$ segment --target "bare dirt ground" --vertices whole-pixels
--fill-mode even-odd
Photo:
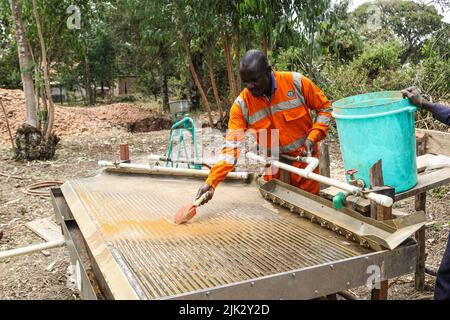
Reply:
[[[56,122],[58,123],[57,132],[61,138],[54,161],[42,161],[20,162],[13,160],[7,133],[4,122],[0,123],[0,230],[4,233],[0,240],[0,250],[6,250],[43,242],[41,238],[24,225],[28,222],[37,219],[49,217],[53,219],[54,215],[53,207],[49,198],[28,195],[23,192],[26,187],[35,182],[50,180],[63,180],[94,176],[99,172],[97,160],[117,160],[119,156],[119,145],[124,142],[129,144],[131,160],[135,162],[144,162],[147,154],[162,154],[166,152],[169,140],[169,130],[138,133],[131,133],[126,130],[129,122],[142,120],[149,115],[149,110],[139,110],[131,104],[114,104],[116,105],[88,108],[74,108],[58,107]],[[63,247],[0,261],[0,299],[50,299],[67,300],[80,299],[79,293],[68,279],[69,256],[66,248]],[[448,187],[433,190],[427,194],[427,219],[436,223],[426,231],[427,240],[427,265],[437,270],[446,244],[450,218],[450,193]],[[414,291],[414,275],[407,275],[390,281],[389,299],[426,299],[433,293],[435,278],[428,275],[426,279],[427,289],[423,292]],[[7,108],[13,125],[23,119],[21,99],[21,92],[9,93],[0,89],[0,95],[9,96],[11,100],[3,102]],[[331,135],[328,139],[330,146],[332,177],[343,180],[343,166],[338,143]],[[407,212],[414,212],[414,199],[408,199],[395,204],[398,209]],[[364,287],[351,290],[362,299],[368,299],[371,293]],[[221,143],[220,139],[212,139],[208,143],[218,147]],[[206,116],[200,115],[201,122],[206,122]],[[0,119],[5,120],[0,114]]]

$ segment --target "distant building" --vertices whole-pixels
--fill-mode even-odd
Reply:
[[[113,91],[113,96],[130,95],[136,93],[136,87],[137,81],[136,77],[132,76],[128,76],[126,77],[120,77],[115,84]]]
[[[52,84],[51,91],[52,99],[54,102],[58,102],[61,103],[67,101],[67,89],[64,87],[58,87],[52,86],[55,84]]]
[[[71,88],[66,88],[68,87],[63,86],[56,82],[52,82],[51,85],[51,92],[53,101],[59,103],[66,102],[69,100],[76,100],[74,101],[82,100],[85,96],[85,88],[79,85],[76,85]]]

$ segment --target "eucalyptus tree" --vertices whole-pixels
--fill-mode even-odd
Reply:
[[[331,0],[282,0],[287,15],[293,23],[293,27],[299,34],[298,45],[306,48],[305,52],[307,73],[314,79],[317,75],[317,71],[314,65],[314,61],[317,54],[320,54],[321,48],[317,40],[318,33],[321,29],[322,23],[326,20],[331,4]]]
[[[326,20],[322,22],[321,28],[318,34],[317,40],[321,47],[323,55],[331,55],[334,59],[335,63],[350,61],[360,53],[362,49],[362,39],[348,12],[349,8],[350,0],[345,0],[333,5]]]
[[[250,30],[257,34],[256,35],[261,37],[262,49],[267,56],[270,49],[271,50],[274,42],[274,38],[280,26],[286,22],[286,9],[290,8],[285,6],[289,3],[283,1],[275,0],[259,1],[261,0],[244,0],[239,3],[239,11],[241,15],[241,25],[243,25],[245,30]]]
[[[33,60],[30,52],[26,29],[22,16],[22,7],[19,0],[11,0],[11,12],[14,25],[14,33],[16,40],[18,51],[22,83],[25,97],[26,113],[26,122],[30,125],[35,128],[37,127],[37,115],[35,94],[35,90],[33,80]]]
[[[191,29],[195,29],[195,17],[197,16],[194,8],[189,1],[175,0],[174,12],[175,12],[174,19],[181,37],[181,42],[187,58],[188,62],[189,69],[193,78],[198,91],[200,95],[202,104],[208,114],[208,118],[210,126],[213,127],[214,125],[213,119],[211,113],[211,109],[204,89],[202,84],[199,79],[197,71],[194,64],[191,52],[191,35],[190,33]]]

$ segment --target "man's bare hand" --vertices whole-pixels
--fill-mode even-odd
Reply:
[[[311,140],[307,139],[306,138],[305,144],[307,155],[308,157],[312,157],[314,153],[315,149],[314,151],[314,144]]]
[[[298,156],[305,157],[312,157],[314,153],[314,144],[311,140],[307,139],[306,140],[300,152],[300,155]]]
[[[199,189],[196,196],[195,200],[199,199],[203,194],[208,193],[208,194],[205,199],[201,202],[201,206],[202,205],[206,203],[210,200],[211,200],[214,194],[214,188],[213,188],[208,184],[204,183]]]
[[[402,92],[404,98],[408,98],[412,104],[418,107],[422,107],[424,102],[425,101],[421,95],[420,91],[415,87],[413,86],[400,91]]]

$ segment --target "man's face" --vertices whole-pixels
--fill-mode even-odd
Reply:
[[[270,68],[259,68],[258,69],[256,65],[252,65],[248,67],[240,70],[240,74],[243,84],[250,92],[254,97],[259,97],[265,94],[270,94],[271,84],[270,72]]]

